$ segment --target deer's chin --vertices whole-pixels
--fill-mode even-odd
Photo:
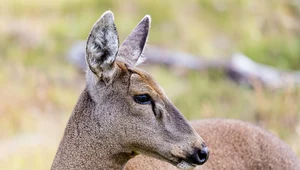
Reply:
[[[169,159],[161,155],[155,157],[159,159],[170,163],[178,168],[182,170],[190,170],[194,169],[197,165],[190,163],[186,161],[181,158],[175,157],[177,158],[172,157],[174,158]]]
[[[191,170],[195,168],[196,166],[196,165],[189,163],[183,160],[182,160],[175,166],[178,168],[184,170]]]
[[[150,152],[151,153],[147,152],[135,152],[139,154],[142,153],[148,156],[153,157],[160,160],[167,162],[173,165],[182,170],[190,170],[194,169],[197,165],[190,163],[181,158],[173,156],[171,157],[166,157],[165,154],[162,154]]]

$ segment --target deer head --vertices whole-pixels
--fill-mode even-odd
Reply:
[[[168,162],[181,168],[192,167],[203,164],[208,158],[208,150],[200,136],[193,130],[187,121],[174,105],[170,101],[162,89],[147,72],[135,67],[139,62],[146,43],[150,26],[150,16],[145,16],[127,38],[120,47],[117,30],[114,21],[113,13],[109,11],[103,14],[93,27],[88,37],[86,47],[86,59],[88,67],[86,76],[87,80],[87,90],[93,101],[95,103],[91,115],[97,124],[99,140],[106,139],[107,147],[113,146],[114,151],[119,150],[123,153],[130,153],[134,155],[140,153],[148,155]]]

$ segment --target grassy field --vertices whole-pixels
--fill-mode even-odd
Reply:
[[[0,137],[0,169],[17,170],[49,169],[66,124],[78,97],[85,84],[83,75],[66,61],[66,52],[72,43],[77,40],[85,39],[93,24],[103,12],[110,9],[115,13],[115,18],[121,41],[125,38],[143,16],[149,13],[152,17],[152,26],[148,43],[153,44],[177,51],[184,51],[192,54],[204,56],[208,59],[226,58],[236,51],[242,52],[256,61],[285,69],[300,70],[300,2],[291,0],[265,1],[227,0],[221,1],[213,0],[191,1],[169,0],[162,1],[156,0],[131,0],[125,1],[99,0],[54,0],[50,1],[42,0],[4,0],[0,6]],[[290,87],[286,89],[275,91],[264,89],[259,85],[252,89],[238,86],[224,77],[223,73],[217,72],[189,72],[155,66],[145,66],[146,70],[154,76],[174,103],[189,120],[220,117],[239,119],[252,122],[273,132],[289,144],[300,157],[300,88]]]

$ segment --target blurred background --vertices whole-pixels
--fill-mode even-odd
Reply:
[[[222,60],[228,58],[235,52],[240,52],[246,55],[256,62],[287,70],[300,70],[300,0],[278,0],[274,1],[248,0],[191,0],[187,1],[179,0],[125,0],[83,0],[3,0],[0,6],[0,161],[1,169],[24,170],[45,169],[49,170],[68,119],[79,96],[85,85],[84,74],[80,71],[66,59],[68,51],[74,42],[85,39],[95,21],[107,10],[112,10],[115,15],[115,20],[122,42],[144,15],[150,14],[152,18],[152,26],[148,43],[173,51],[184,52],[210,60]],[[209,118],[233,118],[251,122],[267,129],[275,134],[288,143],[300,157],[300,88],[294,86],[273,90],[268,89],[258,85],[252,88],[238,85],[227,78],[222,71],[214,70],[194,71],[155,65],[143,65],[142,67],[153,75],[173,102],[185,116],[189,120]]]

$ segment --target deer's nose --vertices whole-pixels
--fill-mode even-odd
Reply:
[[[204,164],[208,159],[209,155],[209,151],[208,147],[204,146],[206,147],[204,147],[200,150],[198,152],[199,162],[200,164]]]
[[[199,148],[195,148],[193,153],[189,156],[187,158],[188,162],[195,164],[200,165],[204,164],[208,159],[209,155],[209,150],[207,146],[203,145],[203,146],[200,150]]]

